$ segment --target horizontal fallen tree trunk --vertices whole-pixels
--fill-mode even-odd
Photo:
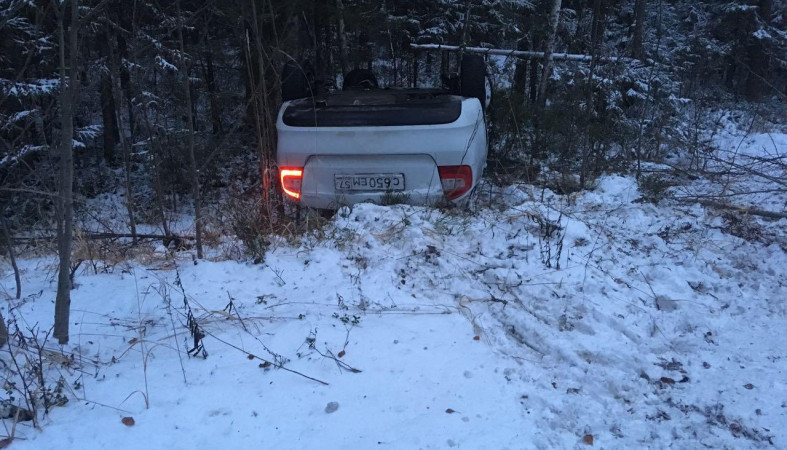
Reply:
[[[97,232],[95,233],[81,233],[76,238],[80,238],[93,240],[110,239],[131,238],[135,237],[138,239],[170,240],[185,239],[192,240],[197,239],[193,236],[171,235],[170,236],[155,234],[138,234],[133,235],[129,233],[119,233]],[[17,241],[50,240],[56,239],[56,236],[14,236],[12,240]]]
[[[86,233],[81,236],[90,239],[106,239],[127,238],[131,238],[135,237],[139,239],[188,239],[193,240],[197,238],[194,236],[171,235],[145,234],[140,234],[138,233],[134,235],[127,233]]]
[[[545,58],[545,52],[487,48],[481,47],[466,47],[437,44],[411,44],[411,48],[415,50],[427,50],[460,51],[471,53],[492,55],[511,56],[526,58]],[[551,53],[552,59],[557,60],[587,62],[593,61],[593,56],[581,54],[557,53]],[[596,60],[602,62],[639,62],[639,60],[630,58],[620,57],[609,57],[597,56]]]
[[[697,203],[704,206],[728,210],[736,211],[747,214],[778,220],[787,218],[787,213],[764,210],[751,207],[746,207],[709,200],[705,200],[700,198],[684,197],[680,197],[678,198],[673,198],[677,201],[684,203]]]

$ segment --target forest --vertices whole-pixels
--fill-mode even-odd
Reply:
[[[497,210],[510,212],[516,189],[530,190],[528,211],[506,216],[537,238],[499,252],[536,251],[535,260],[550,272],[548,284],[564,283],[553,271],[571,270],[568,222],[604,220],[604,211],[588,219],[587,210],[567,212],[603,188],[600,198],[661,209],[667,200],[675,216],[647,210],[671,225],[659,225],[660,244],[668,247],[699,227],[685,212],[692,207],[712,208],[719,216],[706,225],[774,253],[770,293],[778,297],[786,288],[775,280],[787,248],[782,226],[787,216],[787,0],[311,0],[0,0],[0,253],[13,269],[3,279],[4,296],[25,303],[37,286],[49,286],[54,312],[51,336],[63,350],[75,333],[73,295],[80,296],[80,277],[111,273],[161,250],[174,265],[221,259],[265,267],[267,277],[284,286],[286,276],[273,265],[288,246],[320,247],[311,239],[327,239],[332,249],[353,254],[336,258],[365,273],[371,258],[358,242],[336,237],[350,235],[350,218],[371,228],[369,248],[386,243],[383,234],[407,250],[412,243],[397,233],[419,227],[452,233],[455,219],[470,228],[493,221]],[[489,143],[484,185],[468,211],[440,211],[440,220],[417,219],[409,208],[385,231],[368,215],[379,214],[382,224],[400,212],[361,207],[325,220],[284,202],[278,175],[276,121],[282,101],[283,69],[294,64],[307,75],[314,93],[337,91],[348,71],[370,69],[383,87],[449,87],[463,51],[483,55],[493,100],[485,112]],[[180,274],[157,287],[172,321],[170,297],[184,297],[182,327],[188,331],[188,348],[199,349],[210,333]],[[773,443],[774,434],[704,409],[691,410],[688,404],[669,406],[758,444]],[[502,319],[509,289],[525,289],[498,277],[485,295],[489,317],[503,320],[506,337],[532,348],[515,319]],[[597,268],[618,287],[636,284],[660,314],[666,309],[654,277],[634,270],[616,275],[599,260]],[[344,305],[346,286],[363,286],[362,275],[347,275],[329,301],[340,304],[332,319],[348,334],[340,356],[330,358],[344,371],[342,356],[359,321]],[[2,340],[42,349],[35,326],[23,325],[11,306],[2,309]],[[584,313],[550,306],[555,317],[535,321],[574,330],[567,324]],[[585,267],[588,271],[597,245],[616,245],[609,233],[602,238],[575,235],[575,247],[592,246]],[[430,264],[449,254],[433,242],[411,250]],[[50,390],[33,400],[25,382],[28,411],[45,398],[47,414],[55,398],[42,374],[37,389]],[[406,260],[391,278],[406,288],[417,268]],[[288,359],[273,353],[258,366],[290,367]],[[224,315],[242,322],[229,289],[220,298],[231,301]],[[39,280],[31,260],[53,257]],[[265,294],[248,292],[251,307],[269,304]],[[499,269],[457,268],[481,279]],[[662,248],[631,239],[635,254]],[[709,292],[707,285],[689,280],[693,296]],[[463,316],[472,294],[455,295]],[[637,199],[618,193],[630,179]],[[636,226],[639,214],[611,219]],[[309,349],[324,358],[310,334]],[[647,420],[668,420],[649,410]],[[423,283],[441,284],[430,272]],[[586,441],[592,432],[571,430]],[[365,295],[358,294],[362,312],[368,304]],[[570,442],[545,440],[551,448]],[[484,239],[468,252],[482,252]],[[516,243],[520,231],[504,234]],[[471,256],[455,256],[457,266]],[[150,405],[145,377],[145,406]]]
[[[2,0],[0,8],[0,206],[11,230],[50,230],[59,219],[55,194],[69,189],[62,181],[73,165],[73,204],[79,221],[85,199],[121,189],[126,220],[125,228],[99,231],[135,234],[138,222],[158,225],[163,235],[169,235],[167,214],[193,207],[199,224],[204,202],[207,218],[216,217],[219,199],[265,198],[275,203],[275,119],[280,103],[280,73],[287,60],[310,67],[317,91],[336,88],[343,73],[358,67],[372,68],[383,86],[441,85],[440,75],[456,70],[445,51],[415,51],[410,44],[435,44],[572,53],[592,56],[591,62],[556,62],[545,70],[543,58],[487,57],[495,99],[487,119],[491,135],[489,174],[534,182],[542,172],[565,191],[584,188],[595,175],[610,170],[640,170],[641,161],[659,160],[676,151],[701,166],[702,157],[711,151],[705,133],[717,128],[719,109],[756,110],[757,122],[771,123],[783,116],[787,73],[787,34],[784,1],[772,0],[727,2],[645,0],[537,1],[518,0],[354,1],[71,1]],[[260,218],[275,227],[277,208],[266,205]],[[604,62],[607,57],[621,57],[618,62]]]
[[[702,168],[713,152],[709,139],[719,127],[719,109],[755,110],[754,122],[772,123],[783,117],[787,68],[787,38],[784,2],[611,1],[357,1],[174,1],[49,1],[3,0],[0,15],[0,90],[0,202],[8,243],[15,234],[27,238],[56,234],[61,263],[61,296],[76,269],[68,258],[75,231],[125,236],[137,242],[139,224],[154,224],[166,245],[184,240],[170,229],[171,216],[187,210],[193,215],[195,246],[201,259],[204,235],[236,234],[255,258],[264,254],[266,235],[288,225],[277,182],[275,120],[281,100],[281,72],[289,60],[310,73],[317,93],[334,89],[351,68],[371,68],[385,87],[440,86],[457,67],[446,51],[417,51],[411,44],[433,44],[589,55],[589,62],[552,62],[550,58],[487,57],[495,100],[486,117],[490,135],[489,176],[501,184],[515,180],[545,183],[563,194],[583,190],[602,172],[632,169],[640,178],[642,161],[661,161],[670,154],[683,156],[689,170]],[[121,211],[89,211],[84,200],[120,191]],[[126,215],[121,226],[109,225],[99,216]],[[646,180],[658,191],[665,182],[652,177]]]

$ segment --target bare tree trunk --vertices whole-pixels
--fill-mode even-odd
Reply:
[[[604,14],[604,0],[594,0],[594,4],[591,33],[591,53],[592,59],[589,72],[586,90],[586,115],[587,127],[582,135],[584,136],[581,151],[580,184],[581,189],[585,189],[590,173],[590,157],[595,146],[595,142],[590,139],[590,119],[595,114],[594,99],[594,85],[593,81],[598,62],[598,58],[603,37],[605,25]]]
[[[62,346],[69,342],[69,334],[71,277],[70,266],[73,232],[73,105],[76,98],[77,81],[78,35],[78,0],[71,1],[54,7],[58,12],[58,28],[60,71],[60,111],[61,125],[59,150],[60,158],[60,168],[58,192],[56,206],[59,265],[53,335]],[[71,15],[68,36],[69,60],[66,67],[66,34],[64,26],[66,6],[70,8]]]
[[[114,158],[115,145],[119,139],[115,111],[116,107],[112,91],[112,86],[111,77],[107,74],[101,75],[101,87],[100,98],[102,111],[103,127],[103,153],[104,159],[107,163],[111,163]]]
[[[561,5],[561,0],[553,0],[549,18],[549,31],[545,45],[544,54],[543,70],[539,87],[538,98],[538,104],[543,106],[546,101],[546,92],[548,81],[550,77],[551,67],[553,56],[552,56],[556,35]]]
[[[240,50],[242,74],[244,82],[245,92],[245,109],[244,122],[249,127],[254,126],[254,110],[253,101],[255,93],[254,88],[257,83],[258,74],[256,74],[257,66],[256,61],[251,60],[251,53],[248,49],[250,42],[252,30],[251,21],[245,18],[249,15],[247,1],[241,1],[243,21],[243,31],[241,39],[241,46]],[[313,45],[316,53],[317,45],[315,37]]]
[[[386,1],[383,1],[382,5],[383,9],[382,11],[385,15],[386,26],[387,28],[387,33],[391,55],[391,59],[393,72],[393,86],[397,86],[398,71],[397,62],[397,57],[396,52],[394,46],[393,36],[390,25],[390,13],[388,9]],[[460,53],[460,61],[461,59],[461,51]]]
[[[157,134],[146,112],[142,110],[143,126],[144,126],[153,149],[153,163],[154,167],[153,180],[156,199],[156,209],[159,215],[161,221],[164,234],[167,238],[167,243],[171,233],[164,208],[165,203],[164,192],[164,188],[162,183],[161,164],[161,160],[164,154]]]
[[[197,258],[203,259],[201,204],[200,192],[199,169],[196,161],[195,148],[195,130],[192,109],[191,87],[190,85],[188,64],[186,60],[185,46],[183,36],[182,25],[178,25],[178,33],[181,55],[180,71],[184,79],[184,89],[186,104],[186,110],[189,129],[188,139],[189,159],[191,170],[193,202],[194,202],[195,224],[195,230],[197,253]],[[180,0],[176,3],[179,19],[182,20],[180,5]]]
[[[260,171],[262,183],[263,214],[269,218],[273,216],[273,199],[272,192],[279,193],[276,189],[277,184],[274,176],[275,156],[274,152],[275,144],[275,128],[270,113],[272,109],[269,103],[270,99],[269,82],[265,65],[265,54],[263,47],[262,32],[254,2],[251,4],[251,22],[253,26],[254,50],[255,54],[252,58],[257,61],[259,75],[259,85],[255,86],[254,111],[256,119],[256,128],[260,159]],[[248,52],[252,51],[250,43],[247,47]],[[274,198],[280,198],[279,194]]]
[[[215,80],[213,58],[212,53],[212,49],[208,48],[204,54],[205,63],[203,67],[203,71],[205,75],[206,83],[208,89],[212,127],[212,133],[215,135],[221,134],[222,130],[221,113],[220,109],[218,105],[216,84]]]
[[[754,100],[760,100],[768,90],[768,83],[767,78],[769,74],[770,59],[763,42],[758,39],[751,39],[746,49],[749,62],[749,67],[747,71],[746,84],[746,94],[749,99]],[[759,0],[757,14],[762,22],[766,24],[770,24],[773,5],[772,0]]]
[[[658,14],[656,26],[656,36],[655,57],[656,61],[661,62],[660,53],[660,45],[662,40],[663,32],[663,0],[659,0],[658,5]]]
[[[126,198],[125,204],[129,221],[130,233],[132,237],[132,242],[136,245],[137,237],[136,223],[134,211],[133,195],[131,179],[131,162],[130,147],[127,141],[122,113],[120,111],[122,107],[122,98],[119,84],[120,78],[119,62],[118,61],[119,57],[114,50],[113,43],[114,39],[110,39],[108,46],[108,55],[110,71],[110,80],[111,84],[115,118],[119,130],[118,137],[123,154],[125,190]],[[130,86],[130,79],[126,84]],[[112,32],[108,35],[112,36]],[[129,127],[130,132],[132,127]]]
[[[529,60],[524,58],[517,58],[515,64],[515,68],[513,84],[514,92],[517,95],[521,95],[523,105],[527,97],[527,77]],[[523,37],[517,41],[517,50],[526,51],[530,50],[530,43],[528,37]]]
[[[256,63],[254,67],[249,67],[250,84],[252,96],[250,105],[252,109],[253,113],[255,129],[258,147],[260,180],[262,181],[261,195],[263,208],[267,210],[270,200],[269,184],[266,178],[269,166],[269,162],[264,147],[263,130],[263,126],[261,114],[260,93],[260,88],[258,85],[263,83],[264,76],[263,72],[264,66],[261,60],[262,54],[260,47],[262,44],[259,34],[259,25],[257,19],[257,12],[255,2],[251,1],[251,8],[247,10],[249,15],[248,22],[251,28],[251,36],[247,35],[244,50],[247,60]],[[257,77],[252,77],[252,68],[260,75]],[[252,51],[252,41],[253,40],[254,48]]]
[[[470,24],[470,14],[473,6],[471,1],[467,0],[466,5],[466,9],[462,28],[462,32],[460,42],[460,47],[458,60],[461,62],[463,55],[463,48],[467,45],[469,22]],[[389,36],[390,34],[390,28],[389,30]]]
[[[154,175],[154,187],[156,196],[157,208],[165,236],[169,237],[171,233],[165,211],[165,188],[162,182],[161,163],[165,154],[162,148],[160,137],[150,118],[146,109],[142,109],[141,113],[144,120],[143,124],[145,127],[154,151],[153,153]],[[157,72],[154,66],[153,70],[154,80],[157,80]]]
[[[643,53],[644,27],[646,12],[645,5],[646,7],[646,0],[635,0],[635,21],[632,46],[632,57],[634,58],[641,59]]]
[[[539,62],[537,58],[530,58],[530,73],[529,80],[530,100],[531,104],[535,104],[537,102],[539,73]]]
[[[419,68],[419,53],[416,49],[413,53],[412,68],[412,78],[411,87],[416,89],[418,84]]]
[[[8,332],[4,317],[3,317],[1,313],[0,314],[0,348],[1,348],[7,343],[8,339]]]
[[[14,273],[16,288],[16,299],[21,299],[21,281],[20,272],[16,262],[16,259],[13,245],[14,245],[13,239],[6,221],[5,216],[0,216],[0,220],[2,221],[3,228],[6,239],[7,248],[9,253],[9,257]],[[2,316],[0,316],[0,320],[2,320]],[[0,334],[3,332],[0,329]],[[2,325],[4,326],[4,321]],[[1,343],[0,347],[2,347]]]
[[[338,26],[339,48],[340,52],[339,57],[343,76],[347,73],[349,52],[348,49],[345,31],[344,10],[344,6],[342,0],[336,0],[336,4],[338,11]]]
[[[593,14],[591,24],[591,54],[596,57],[603,38],[603,34],[605,26],[605,7],[604,0],[593,0]]]

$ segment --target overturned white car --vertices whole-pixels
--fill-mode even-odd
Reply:
[[[308,207],[322,209],[336,209],[342,206],[367,201],[378,203],[395,202],[432,205],[444,202],[461,203],[467,199],[479,181],[486,163],[487,145],[484,110],[489,98],[483,58],[466,56],[461,65],[459,92],[443,89],[380,89],[370,71],[358,70],[348,73],[342,91],[308,97],[306,79],[295,72],[283,75],[283,102],[277,120],[278,142],[277,155],[282,189],[288,198]]]

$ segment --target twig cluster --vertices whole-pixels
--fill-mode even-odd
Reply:
[[[176,275],[175,284],[181,291],[183,298],[184,309],[186,313],[187,328],[189,329],[190,335],[193,340],[193,347],[186,352],[190,356],[207,358],[208,354],[204,346],[203,339],[206,335],[204,331],[195,317],[182,284],[179,272],[176,268]]]

